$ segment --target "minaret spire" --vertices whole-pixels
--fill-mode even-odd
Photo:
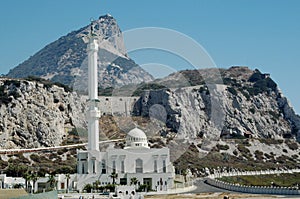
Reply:
[[[93,25],[93,20],[91,23],[91,31],[89,37],[89,41],[87,49],[88,53],[88,86],[89,104],[88,113],[87,111],[88,119],[88,150],[94,150],[99,151],[99,125],[100,111],[98,107],[98,101],[99,103],[98,94],[98,74],[97,70],[98,52],[98,47],[99,49],[98,42],[96,35],[97,36],[94,32]]]

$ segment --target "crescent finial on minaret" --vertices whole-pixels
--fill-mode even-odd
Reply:
[[[94,37],[98,35],[95,33],[95,31],[94,26],[96,25],[94,25],[95,21],[92,17],[90,20],[91,21],[90,28],[90,37]]]

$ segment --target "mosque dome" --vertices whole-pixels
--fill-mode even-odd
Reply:
[[[130,131],[129,132],[126,137],[126,144],[125,149],[128,148],[151,148],[148,145],[147,137],[145,133],[140,129],[139,128],[135,128]]]

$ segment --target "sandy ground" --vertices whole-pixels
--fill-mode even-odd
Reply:
[[[207,193],[203,194],[187,194],[169,195],[164,195],[150,196],[146,196],[145,199],[223,199],[225,195],[229,197],[229,199],[272,199],[276,198],[293,199],[300,198],[300,196],[296,197],[297,196],[292,197],[276,196],[259,195],[241,194],[214,193],[208,194],[210,193]]]
[[[24,196],[28,195],[24,189],[0,189],[0,199],[8,199],[18,197]]]

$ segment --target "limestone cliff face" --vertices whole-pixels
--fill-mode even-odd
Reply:
[[[99,86],[104,88],[111,87],[118,87],[130,84],[139,84],[137,83],[152,81],[153,77],[128,57],[124,43],[122,33],[115,19],[110,15],[105,15],[98,18],[92,25],[88,25],[77,30],[73,31],[68,34],[49,44],[25,61],[9,71],[8,76],[14,78],[24,78],[31,76],[41,77],[54,82],[59,82],[70,86],[79,91],[86,92],[88,75],[87,71],[88,67],[87,58],[87,36],[90,34],[91,26],[93,26],[94,31],[98,36],[99,51],[98,54],[98,79]]]
[[[221,70],[221,75],[224,83],[193,85],[193,81],[188,81],[191,86],[178,88],[169,88],[145,91],[140,98],[110,98],[106,97],[100,98],[102,106],[102,113],[110,115],[125,115],[129,116],[131,104],[134,104],[132,113],[136,116],[144,116],[160,120],[163,128],[159,128],[162,135],[173,135],[190,140],[197,138],[205,138],[200,140],[208,141],[217,140],[221,137],[229,137],[250,136],[260,138],[273,138],[278,139],[286,137],[300,138],[300,119],[276,85],[266,74],[243,68],[233,68],[226,70]],[[0,148],[23,148],[60,145],[69,132],[76,128],[86,132],[86,120],[85,116],[86,98],[56,85],[46,82],[23,80],[15,80],[3,78],[0,81]],[[186,75],[186,80],[192,80]],[[192,78],[194,71],[190,71]]]
[[[223,84],[209,85],[204,84],[200,85],[181,88],[171,88],[153,91],[146,91],[135,105],[134,114],[158,119],[166,123],[165,130],[168,132],[176,132],[179,137],[192,139],[199,138],[204,138],[217,139],[221,137],[226,137],[249,136],[260,138],[273,138],[278,139],[284,137],[300,137],[299,130],[300,118],[293,110],[288,101],[279,90],[274,82],[270,79],[268,74],[262,74],[258,71],[252,71],[248,69],[242,75],[234,76],[246,68],[232,68],[228,70],[221,70],[221,74],[223,78]],[[158,110],[153,107],[160,107]]]
[[[86,126],[85,122],[84,107],[79,96],[75,93],[67,92],[61,87],[50,84],[43,84],[39,82],[22,80],[0,79],[0,101],[1,99],[0,116],[1,119],[0,124],[0,148],[28,148],[44,146],[58,146],[66,136],[67,132],[72,130],[74,128],[82,128]]]

